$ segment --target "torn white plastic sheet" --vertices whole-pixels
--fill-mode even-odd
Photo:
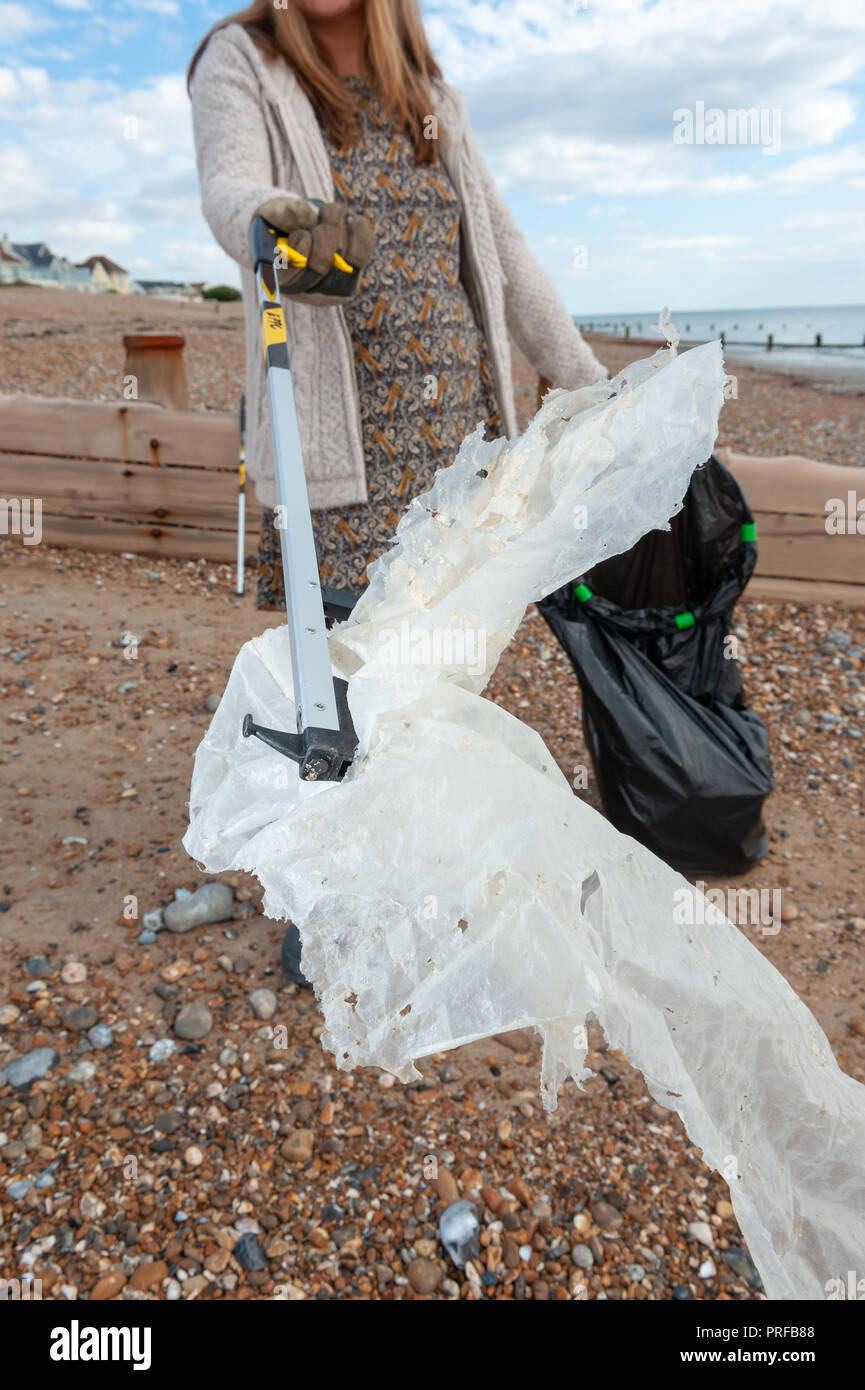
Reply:
[[[673,345],[607,383],[572,393],[552,392],[526,432],[512,443],[469,437],[454,463],[403,516],[393,549],[372,568],[370,586],[349,620],[330,635],[335,672],[349,678],[349,701],[360,742],[358,757],[342,784],[300,783],[294,764],[240,731],[246,712],[268,727],[295,729],[287,628],[272,628],[244,646],[196,759],[186,848],[208,871],[249,870],[263,882],[267,914],[296,922],[303,940],[303,969],[315,986],[325,1015],[324,1043],[342,1067],[377,1066],[409,1080],[417,1058],[502,1031],[535,1026],[543,1038],[542,1088],[549,1107],[566,1077],[586,1077],[584,1020],[595,1015],[610,1041],[641,1069],[656,1100],[677,1111],[709,1166],[728,1174],[736,1215],[771,1298],[822,1298],[827,1281],[861,1268],[864,1252],[865,1089],[839,1070],[823,1032],[790,987],[749,941],[680,876],[577,799],[538,735],[480,694],[528,604],[668,521],[681,504],[692,470],[711,453],[724,387],[718,343],[677,356]]]

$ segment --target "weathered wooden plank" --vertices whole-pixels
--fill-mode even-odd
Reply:
[[[43,543],[52,546],[77,548],[95,552],[130,553],[155,557],[198,558],[233,563],[236,557],[236,536],[232,532],[189,527],[136,524],[98,518],[43,516]],[[256,554],[256,536],[247,532],[245,550],[248,559]],[[8,543],[16,543],[15,537]]]
[[[0,495],[29,495],[43,498],[43,535],[46,543],[140,554],[233,559],[236,523],[237,422],[234,415],[169,411],[144,403],[99,403],[0,395]],[[763,458],[721,449],[717,453],[742,483],[758,523],[758,567],[749,595],[766,583],[799,596],[804,603],[824,588],[838,602],[844,590],[850,603],[865,581],[865,546],[860,536],[829,535],[824,528],[827,501],[856,490],[857,471],[796,456]],[[261,512],[252,487],[247,491],[246,544],[254,548]]]
[[[235,529],[237,512],[237,472],[170,466],[155,468],[140,464],[0,453],[0,496],[23,495],[43,498],[43,511],[56,515],[89,516],[171,524],[197,525],[203,528]],[[246,530],[258,530],[262,511],[250,484],[247,489]]]
[[[839,497],[846,500],[848,490],[854,490],[860,485],[862,474],[855,468],[823,463],[796,455],[769,457],[746,455],[722,448],[715,451],[716,455],[734,474],[744,490],[752,510],[824,518],[827,500]]]
[[[861,608],[865,608],[865,585],[826,582],[819,580],[813,582],[805,580],[764,577],[754,575],[743,595],[744,600],[770,603],[781,602],[791,602],[804,605],[818,603]]]
[[[212,412],[185,412],[169,410],[144,402],[85,402],[55,398],[0,395],[0,440],[5,451],[47,455],[107,459],[157,464],[189,465],[211,469],[237,467],[240,429],[237,415]]]
[[[826,532],[823,518],[815,519],[801,516],[756,512],[758,554],[756,575],[795,579],[810,579],[855,584],[865,583],[865,537],[857,535],[831,535]]]

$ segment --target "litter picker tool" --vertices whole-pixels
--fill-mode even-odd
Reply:
[[[240,412],[240,433],[238,479],[237,562],[236,594],[241,597],[244,592],[245,564],[245,486],[246,480],[245,457],[246,425],[246,399],[245,394],[241,397]]]
[[[262,727],[247,713],[242,728],[244,737],[253,736],[297,763],[301,780],[341,780],[354,757],[358,741],[346,700],[347,683],[333,675],[327,640],[327,625],[347,617],[357,596],[338,590],[322,590],[317,560],[288,353],[285,323],[275,265],[277,257],[294,266],[304,266],[307,260],[276,229],[257,216],[251,225],[250,242],[256,279],[269,408],[271,415],[277,503],[276,526],[279,531],[297,721],[296,734]],[[352,275],[353,269],[341,256],[334,255],[334,267]]]

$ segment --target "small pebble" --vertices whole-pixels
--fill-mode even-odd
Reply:
[[[257,1018],[266,1021],[272,1019],[276,1012],[278,1003],[276,995],[270,990],[263,987],[254,991],[248,998],[253,1012]]]
[[[691,1238],[710,1248],[714,1246],[714,1238],[712,1230],[708,1223],[702,1221],[690,1222],[687,1228],[688,1234]]]
[[[82,1059],[75,1064],[70,1070],[67,1075],[68,1081],[77,1084],[84,1083],[92,1079],[96,1074],[97,1069],[94,1063],[86,1059]]]

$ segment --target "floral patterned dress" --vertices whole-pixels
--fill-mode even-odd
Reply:
[[[357,294],[343,308],[354,349],[368,492],[366,503],[312,513],[322,584],[354,590],[365,588],[367,567],[385,548],[407,503],[430,488],[436,471],[451,462],[463,438],[482,420],[493,435],[500,427],[486,342],[478,326],[479,319],[460,276],[460,210],[457,195],[440,161],[433,165],[416,164],[410,140],[395,130],[366,79],[348,77],[357,101],[359,141],[343,153],[326,136],[337,198],[372,221],[376,239],[374,256],[362,274]],[[258,607],[284,608],[280,548],[271,510],[263,518],[259,557]]]

